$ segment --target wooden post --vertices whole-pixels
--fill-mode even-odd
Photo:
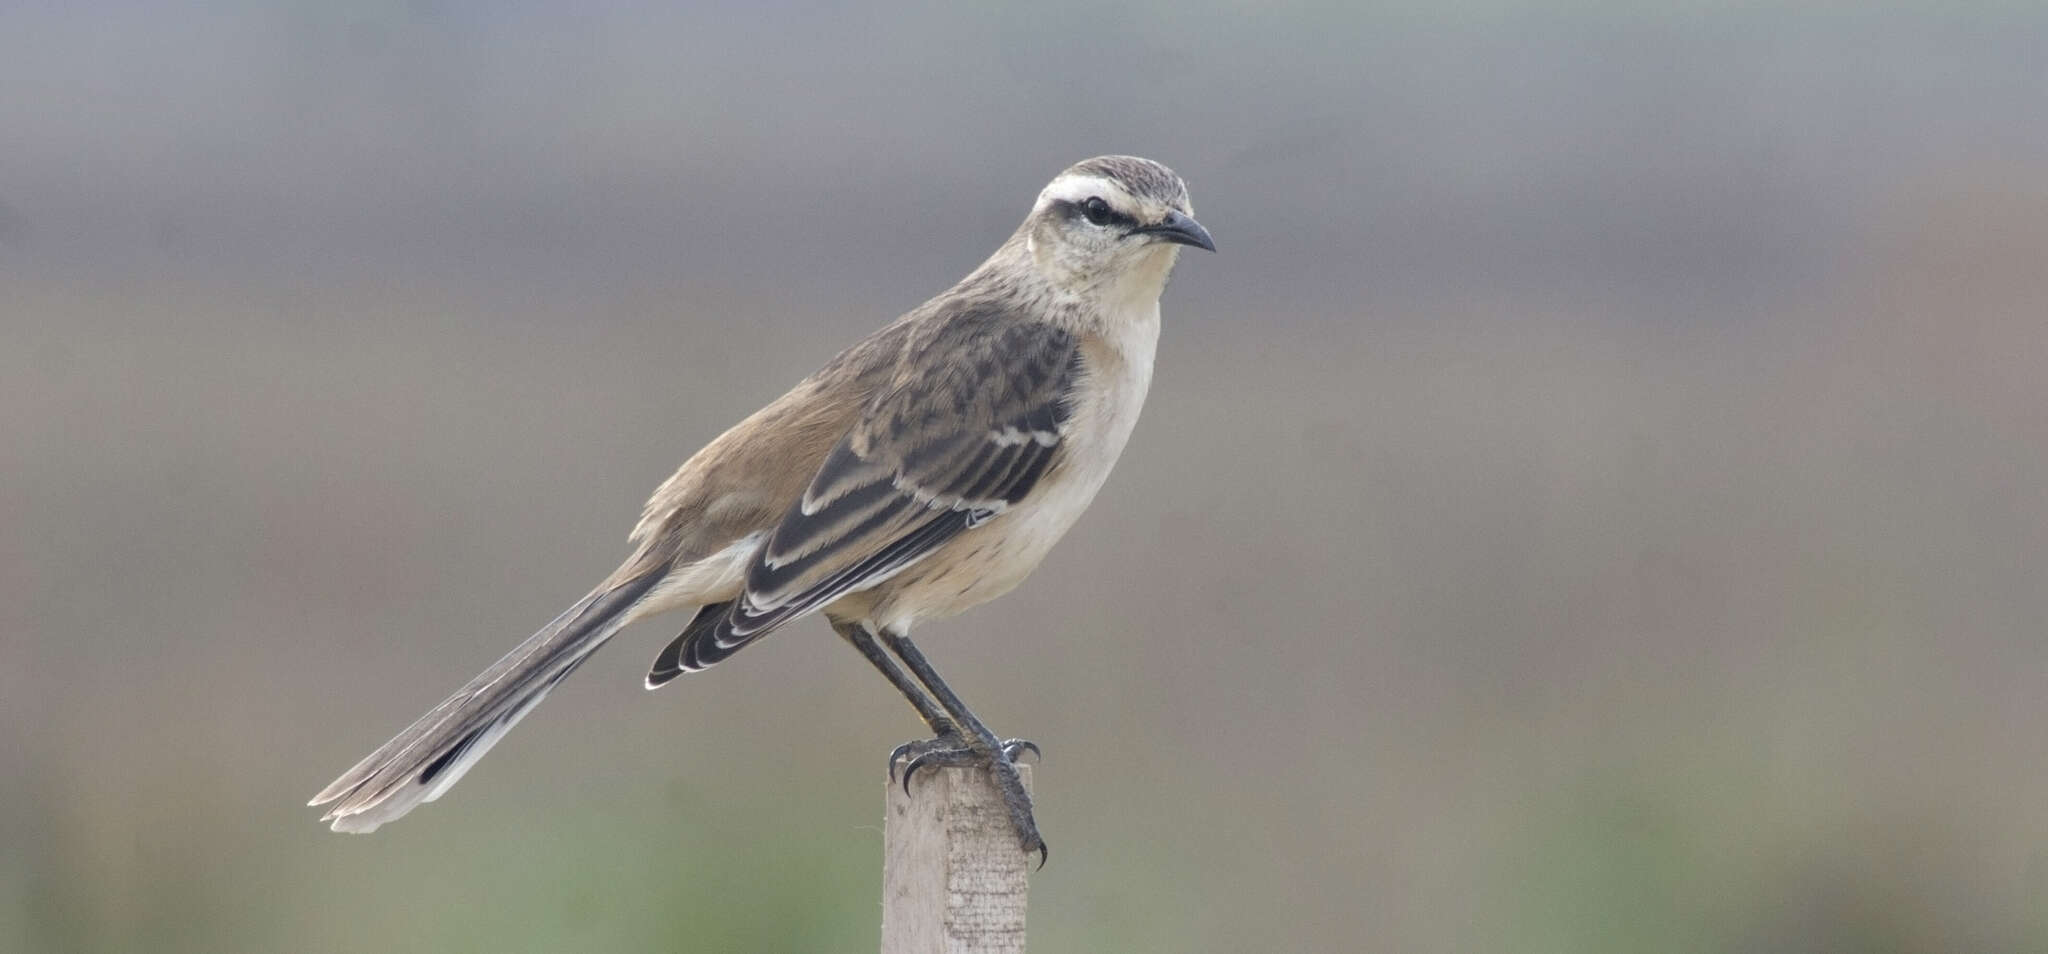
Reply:
[[[1029,868],[1039,856],[1023,852],[1000,795],[984,770],[976,768],[938,768],[919,771],[907,796],[900,784],[888,783],[886,801],[882,954],[1023,954]],[[1030,766],[1017,766],[1028,792],[1031,781]]]

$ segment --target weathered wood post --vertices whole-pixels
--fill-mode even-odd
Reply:
[[[1022,954],[1025,948],[1025,919],[1029,870],[1039,856],[1022,852],[1001,796],[984,770],[973,768],[938,768],[919,771],[907,796],[899,783],[887,783],[884,856],[882,954]],[[1031,784],[1031,767],[1017,766],[1028,792]]]

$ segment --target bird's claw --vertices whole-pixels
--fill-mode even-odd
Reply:
[[[905,793],[909,794],[911,780],[918,771],[927,767],[977,767],[989,764],[988,760],[972,749],[963,746],[955,748],[936,748],[928,750],[910,759],[904,767],[902,782]]]
[[[898,779],[898,765],[903,766],[901,782],[907,795],[911,778],[920,769],[930,765],[980,765],[982,761],[958,734],[946,733],[933,738],[906,742],[893,749],[889,756],[888,769],[892,782]]]
[[[897,766],[902,765],[901,784],[906,795],[910,793],[911,781],[920,770],[929,767],[982,767],[987,769],[1003,800],[1020,839],[1020,846],[1025,853],[1038,852],[1041,871],[1049,858],[1049,848],[1037,831],[1030,798],[1016,769],[1016,762],[1026,751],[1036,758],[1042,758],[1040,747],[1027,739],[1009,739],[996,743],[992,752],[982,752],[959,735],[948,733],[934,738],[903,743],[891,751],[889,758],[890,779],[897,780]]]

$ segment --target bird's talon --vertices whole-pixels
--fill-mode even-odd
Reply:
[[[965,744],[958,735],[906,742],[891,752],[890,763],[891,780],[896,780],[896,766],[900,762],[904,765],[901,781],[905,793],[909,795],[911,778],[920,770],[929,766],[965,766],[986,764],[987,760]]]
[[[916,765],[922,763],[924,757],[937,752],[958,750],[964,748],[957,734],[942,734],[934,738],[908,741],[895,747],[888,756],[888,770],[891,781],[897,780],[898,765]],[[908,792],[906,776],[904,781]]]
[[[983,733],[972,742],[957,733],[903,743],[891,751],[889,758],[890,780],[897,783],[897,765],[902,765],[900,781],[904,794],[910,797],[912,780],[926,767],[967,767],[985,770],[1001,795],[1025,853],[1038,852],[1040,870],[1049,861],[1049,849],[1039,834],[1032,816],[1031,800],[1016,766],[1017,759],[1027,752],[1036,757],[1040,755],[1039,747],[1027,739],[998,740]]]
[[[897,779],[898,764],[903,761],[915,744],[914,742],[906,742],[894,748],[889,755],[887,761],[889,777],[892,782]]]
[[[905,767],[901,782],[902,788],[907,797],[910,793],[911,782],[916,772],[926,764],[927,756],[920,756],[908,763]]]

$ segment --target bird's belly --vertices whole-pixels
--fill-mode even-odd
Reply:
[[[917,620],[948,617],[1000,596],[1015,588],[1037,567],[1093,499],[1107,475],[1106,466],[1091,474],[1075,474],[1021,503],[987,525],[960,535],[888,585],[876,608],[879,624],[899,623],[905,627]]]

